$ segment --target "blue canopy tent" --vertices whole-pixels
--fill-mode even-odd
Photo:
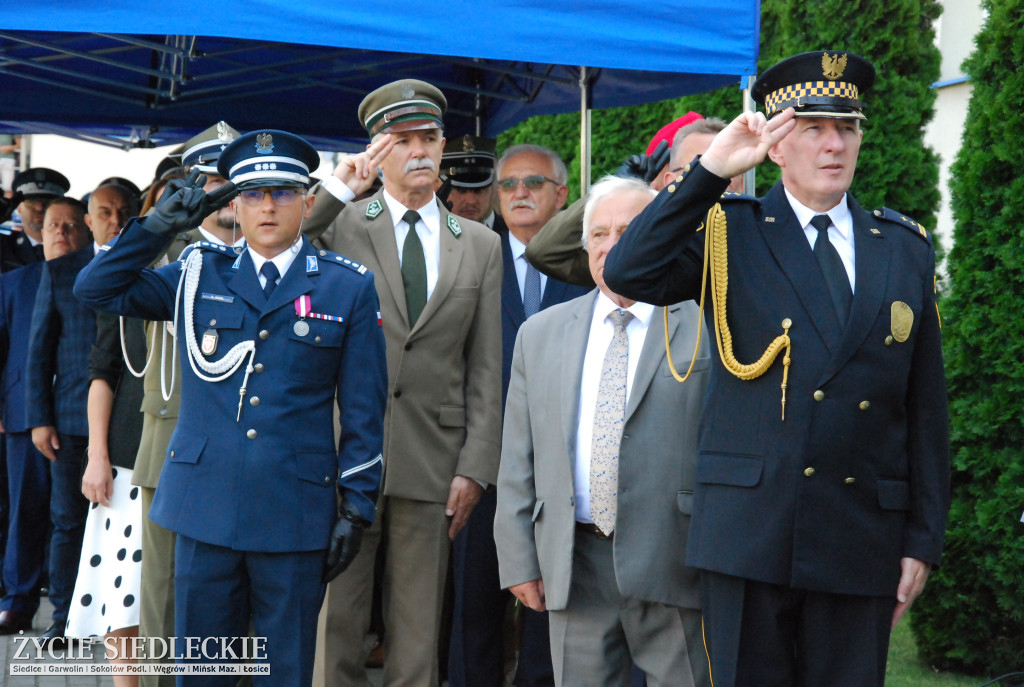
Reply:
[[[394,78],[415,77],[437,84],[449,98],[448,132],[493,135],[533,115],[656,101],[736,83],[756,72],[759,30],[758,0],[697,0],[657,4],[600,0],[517,0],[501,3],[455,0],[444,3],[408,0],[399,7],[356,3],[296,3],[283,0],[182,0],[144,5],[128,0],[39,0],[32,3],[5,3],[0,10],[0,131],[63,133],[108,141],[123,147],[172,144],[222,118],[241,130],[272,126],[297,131],[325,150],[360,148],[367,138],[354,112],[365,93]]]

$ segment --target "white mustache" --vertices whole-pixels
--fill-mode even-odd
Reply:
[[[434,162],[429,158],[423,157],[425,158],[412,159],[405,165],[404,172],[407,173],[421,169],[427,169],[435,172],[437,168]]]
[[[510,209],[516,209],[520,207],[523,207],[534,210],[537,209],[536,203],[529,199],[519,199],[511,201]]]

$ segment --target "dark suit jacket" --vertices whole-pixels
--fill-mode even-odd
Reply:
[[[509,231],[502,220],[502,229],[500,233],[503,265],[503,277],[501,293],[502,311],[502,400],[504,404],[508,389],[513,351],[517,332],[526,319],[521,293],[519,287],[509,239]],[[540,307],[543,310],[555,304],[567,301],[587,293],[588,289],[583,287],[570,285],[550,277],[546,283]],[[497,230],[499,216],[494,224]]]
[[[59,432],[72,435],[87,436],[88,357],[96,336],[95,312],[73,296],[74,282],[79,272],[92,260],[94,249],[91,241],[85,248],[44,263],[36,298],[29,337],[27,400],[28,422],[30,427],[55,426]]]
[[[947,403],[934,284],[934,251],[926,231],[893,211],[864,212],[848,194],[855,236],[855,293],[848,322],[841,326],[808,242],[779,183],[761,200],[729,193],[720,198],[728,220],[728,314],[736,357],[742,364],[756,361],[789,318],[792,347],[784,421],[781,416],[782,363],[778,359],[763,376],[747,381],[734,377],[715,355],[702,429],[689,562],[699,567],[749,579],[825,592],[891,597],[899,581],[901,556],[939,563],[948,508],[949,472]],[[697,165],[685,179],[670,185],[632,223],[606,261],[605,280],[615,292],[657,304],[701,297],[705,214],[719,199],[728,184]],[[913,322],[904,341],[898,312],[906,305]],[[713,325],[710,305],[706,310],[709,331]]]
[[[29,357],[29,332],[36,295],[42,271],[42,262],[37,262],[0,277],[0,364],[2,368],[2,392],[0,396],[0,417],[7,432],[25,432],[30,429],[26,409],[26,363]]]
[[[115,393],[108,430],[108,452],[111,465],[134,469],[142,431],[143,416],[140,409],[143,401],[143,379],[135,376],[126,368],[123,355],[120,316],[100,311],[96,316],[97,336],[89,357],[89,380],[103,379]],[[133,366],[139,371],[146,360],[146,340],[143,321],[135,318],[124,318],[124,347]]]
[[[182,405],[149,517],[157,524],[199,541],[247,551],[291,552],[325,549],[336,517],[335,484],[366,520],[372,521],[381,471],[381,448],[386,376],[383,339],[372,275],[364,268],[326,251],[317,251],[304,239],[298,254],[268,301],[247,250],[238,255],[227,246],[202,242],[188,249],[201,251],[202,270],[195,293],[193,322],[178,321],[179,354],[184,361],[188,327],[193,328],[197,342],[216,333],[217,348],[205,357],[212,362],[246,340],[255,343],[255,355],[221,382],[208,382],[197,376],[190,364],[182,362]],[[142,269],[164,251],[167,241],[131,221],[115,244],[81,275],[75,294],[98,309],[154,320],[173,319],[182,261],[153,270]],[[309,317],[299,329],[294,301],[303,294],[310,297],[311,312],[337,318],[332,320]],[[339,445],[334,440],[333,409],[337,398],[343,431]],[[239,420],[239,391],[250,359],[253,364]]]
[[[27,235],[20,231],[17,231],[0,235],[0,272],[5,273],[29,264],[43,261],[42,244],[33,247]]]

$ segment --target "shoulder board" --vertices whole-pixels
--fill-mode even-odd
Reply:
[[[319,264],[335,264],[344,266],[362,275],[368,274],[368,268],[361,264],[346,257],[333,252],[322,249],[316,252],[320,259]]]
[[[183,261],[193,250],[201,250],[209,253],[222,255],[233,259],[237,257],[232,247],[221,244],[208,241],[198,241],[186,246],[181,252],[177,260]]]
[[[932,241],[930,234],[925,228],[914,220],[900,213],[885,207],[881,207],[873,211],[873,216],[902,226],[910,230],[931,245]]]
[[[720,198],[720,202],[725,203],[744,202],[756,203],[760,201],[755,196],[729,191],[725,191]]]

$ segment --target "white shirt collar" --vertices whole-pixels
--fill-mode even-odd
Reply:
[[[198,227],[198,228],[202,236],[209,242],[221,245],[228,245],[218,237],[201,226]],[[239,236],[231,246],[245,246],[245,241],[244,236],[239,233]]]
[[[595,302],[594,321],[604,321],[611,312],[620,309],[620,306],[615,303],[603,292],[599,289],[597,298]],[[645,327],[649,326],[655,306],[646,303],[636,302],[627,308],[621,308],[630,312],[635,320],[641,323]]]
[[[422,207],[414,210],[420,215],[423,225],[426,229],[429,235],[433,235],[440,227],[440,211],[434,196],[432,196],[431,201]],[[404,221],[403,217],[407,211],[414,208],[408,208],[390,194],[384,189],[382,195],[384,199],[392,218],[393,224],[396,227],[400,221]]]
[[[805,229],[810,223],[811,219],[818,214],[827,214],[839,235],[848,242],[852,228],[852,218],[847,201],[847,194],[844,194],[838,204],[824,213],[818,212],[807,207],[798,200],[784,187],[784,191],[801,227]]]
[[[287,249],[270,259],[277,267],[280,274],[279,281],[284,278],[285,274],[293,262],[299,251],[293,251],[292,247],[302,247],[301,240],[293,246]],[[263,265],[268,259],[260,255],[249,246],[246,247],[252,260],[258,277]]]

